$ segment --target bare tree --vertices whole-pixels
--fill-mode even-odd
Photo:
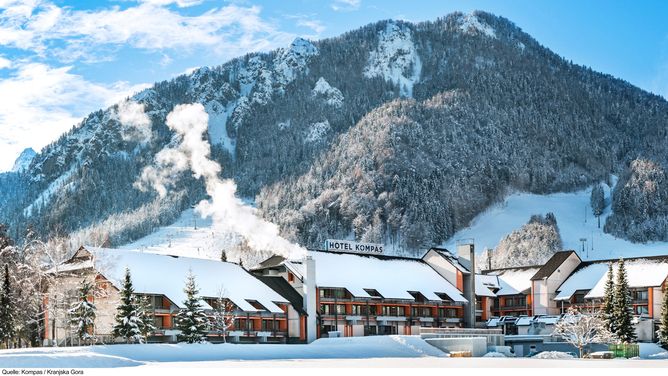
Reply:
[[[227,296],[227,291],[222,287],[218,290],[218,294],[214,302],[214,306],[210,318],[212,330],[223,337],[223,342],[226,342],[226,334],[228,329],[233,326],[236,318],[235,310],[235,306]]]
[[[564,316],[555,326],[554,334],[560,336],[567,342],[578,348],[579,356],[582,357],[584,348],[593,343],[608,343],[614,341],[614,336],[608,329],[603,316],[600,312],[592,313],[582,313],[570,307],[568,311]]]

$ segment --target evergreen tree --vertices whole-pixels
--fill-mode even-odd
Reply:
[[[149,299],[147,296],[136,296],[136,300],[138,309],[137,314],[139,329],[141,336],[141,341],[144,342],[146,341],[151,332],[155,331],[156,329],[154,322],[154,317]]]
[[[5,343],[5,346],[8,347],[11,340],[15,334],[14,303],[12,297],[12,290],[10,280],[9,269],[8,264],[5,264],[4,271],[4,275],[2,289],[0,292],[0,340]]]
[[[633,311],[631,299],[624,262],[621,258],[618,265],[617,279],[615,288],[614,299],[613,317],[615,328],[615,333],[618,339],[623,343],[631,343],[637,340],[636,339],[635,328],[633,324]]]
[[[222,250],[221,253],[221,261],[223,262],[227,262],[227,258],[225,250]]]
[[[605,203],[604,192],[603,188],[601,184],[596,184],[592,189],[590,198],[590,202],[592,209],[593,213],[598,219],[598,226],[600,229],[600,217],[605,207]]]
[[[614,299],[615,289],[613,267],[612,263],[608,263],[608,270],[604,293],[604,298],[602,310],[602,315],[605,320],[607,328],[612,333],[616,333],[615,329],[616,327],[614,319]]]
[[[180,340],[190,343],[196,343],[204,341],[206,336],[208,319],[200,303],[199,290],[196,285],[195,276],[190,272],[187,278],[184,290],[186,294],[186,299],[183,303],[183,307],[176,316],[176,322],[177,328],[181,331]]]
[[[71,327],[78,338],[85,341],[90,340],[94,340],[94,329],[96,314],[96,307],[93,302],[89,300],[89,296],[93,293],[93,285],[89,282],[83,279],[78,291],[79,295],[77,301],[73,302],[68,312]]]
[[[659,328],[657,331],[658,342],[665,348],[668,348],[668,291],[664,291]]]
[[[127,343],[141,340],[140,326],[138,316],[138,306],[134,293],[134,289],[132,284],[130,271],[127,267],[125,270],[124,284],[120,293],[121,297],[121,302],[117,308],[117,313],[115,319],[115,324],[113,329],[113,333],[116,337],[120,337],[126,340]]]

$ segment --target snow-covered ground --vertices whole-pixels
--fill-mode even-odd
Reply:
[[[211,218],[203,218],[191,208],[183,212],[177,221],[170,225],[158,228],[156,231],[136,241],[120,247],[121,249],[138,250],[154,253],[166,254],[199,258],[220,259],[220,251],[225,240],[225,235],[218,233],[214,230]]]
[[[196,344],[192,345],[175,344],[126,345],[8,350],[0,351],[0,368],[108,368],[141,366],[148,367],[200,367],[204,368],[235,367],[269,367],[276,368],[299,367],[316,367],[320,368],[341,367],[531,367],[576,367],[580,368],[601,367],[665,367],[668,363],[665,351],[653,344],[641,344],[641,359],[619,360],[508,358],[496,357],[474,358],[450,358],[445,354],[416,336],[377,336],[366,337],[321,339],[310,345],[281,345],[259,344],[236,345],[232,344]]]
[[[44,368],[61,367],[105,367],[125,367],[167,362],[238,362],[288,360],[319,359],[405,358],[430,357],[444,357],[446,354],[422,340],[419,336],[377,336],[367,337],[320,339],[309,345],[261,344],[172,344],[120,345],[59,348],[44,348],[9,350],[0,351],[0,368],[7,367],[25,368],[34,367]]]
[[[571,193],[559,193],[544,195],[521,193],[512,194],[501,203],[494,206],[476,217],[468,227],[458,232],[448,241],[441,246],[454,251],[458,239],[474,239],[476,250],[480,252],[487,248],[493,249],[504,236],[526,224],[533,214],[544,214],[551,212],[555,214],[563,243],[564,249],[576,250],[582,259],[590,260],[640,256],[661,255],[668,254],[668,242],[651,242],[644,244],[636,244],[603,232],[602,227],[611,212],[611,188],[604,185],[607,206],[601,218],[601,228],[598,228],[597,218],[593,215],[590,205],[591,188]],[[581,238],[587,239],[583,253]]]

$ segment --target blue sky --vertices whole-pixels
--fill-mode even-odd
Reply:
[[[104,107],[156,81],[164,80],[199,66],[220,64],[233,57],[252,51],[267,50],[286,45],[296,36],[318,39],[333,36],[378,20],[393,18],[411,21],[431,20],[455,11],[484,10],[508,18],[544,45],[573,62],[622,78],[646,90],[668,97],[668,11],[668,1],[618,2],[593,0],[583,1],[467,0],[415,1],[373,0],[329,0],[317,1],[295,0],[269,1],[247,0],[115,0],[111,1],[17,0],[0,0],[0,119],[0,171],[10,168],[16,155],[25,147],[40,149],[73,126],[92,110]]]

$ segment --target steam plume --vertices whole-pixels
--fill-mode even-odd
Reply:
[[[178,134],[180,141],[176,147],[169,147],[162,150],[156,155],[156,167],[150,166],[145,168],[137,185],[140,188],[153,187],[161,197],[164,197],[176,174],[190,170],[195,178],[203,178],[210,200],[202,200],[196,207],[197,212],[204,217],[212,217],[214,226],[223,230],[238,233],[246,240],[250,248],[258,250],[269,250],[285,256],[303,255],[304,249],[279,236],[278,226],[257,217],[254,208],[246,205],[235,196],[236,184],[231,180],[223,180],[218,177],[222,167],[210,158],[211,146],[204,137],[208,127],[208,115],[201,104],[183,104],[176,106],[166,119],[166,125]]]
[[[144,105],[130,100],[125,100],[119,104],[116,112],[122,127],[121,137],[126,141],[148,142],[151,137],[151,123],[150,118],[145,114]]]

